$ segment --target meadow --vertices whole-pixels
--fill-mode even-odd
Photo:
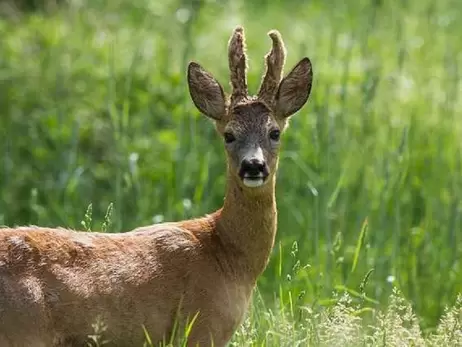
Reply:
[[[145,0],[71,0],[64,4],[19,12],[2,2],[0,9],[0,225],[14,226],[27,224],[120,232],[146,224],[196,217],[221,207],[226,179],[223,146],[210,121],[196,111],[187,91],[186,68],[190,60],[198,61],[228,86],[226,47],[231,30],[240,23],[246,29],[249,60],[249,90],[256,92],[263,68],[263,57],[271,46],[266,33],[273,28],[280,30],[287,48],[287,68],[306,55],[313,62],[314,82],[310,101],[292,120],[283,140],[277,187],[279,222],[277,241],[269,266],[260,280],[248,318],[233,339],[232,346],[462,346],[462,39],[462,2],[455,0],[359,1],[170,0],[163,1]]]

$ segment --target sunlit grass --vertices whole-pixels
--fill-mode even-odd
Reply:
[[[334,298],[334,303],[329,309],[323,309],[316,305],[310,307],[300,306],[293,312],[279,308],[272,309],[256,304],[251,315],[237,332],[231,346],[343,346],[348,347],[367,346],[459,346],[462,342],[462,296],[458,298],[454,306],[445,310],[436,330],[430,333],[423,332],[419,326],[418,320],[411,306],[401,295],[398,290],[394,290],[389,298],[387,307],[384,311],[379,310],[363,309],[362,304],[347,294]]]

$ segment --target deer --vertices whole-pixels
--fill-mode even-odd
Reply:
[[[271,49],[265,56],[265,70],[257,95],[249,95],[247,84],[247,59],[244,27],[236,26],[228,42],[228,57],[232,92],[228,96],[213,75],[196,62],[190,62],[187,71],[187,81],[192,102],[199,111],[213,122],[218,134],[222,139],[227,160],[225,197],[222,207],[214,212],[193,219],[142,226],[130,231],[116,233],[76,231],[71,229],[27,226],[0,229],[0,346],[11,347],[36,346],[40,347],[85,346],[94,330],[93,323],[99,319],[105,326],[103,335],[109,346],[142,346],[147,335],[155,346],[175,340],[174,333],[188,327],[190,332],[183,338],[186,346],[226,346],[244,319],[259,277],[267,267],[274,244],[277,229],[276,178],[281,138],[287,128],[290,117],[304,106],[310,96],[313,76],[311,61],[306,57],[300,60],[287,75],[283,78],[286,50],[281,35],[276,29],[268,33],[272,43]]]

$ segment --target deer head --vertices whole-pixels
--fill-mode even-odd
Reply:
[[[281,78],[285,60],[285,48],[281,36],[275,29],[268,34],[272,41],[272,48],[266,56],[266,71],[256,96],[248,96],[246,75],[247,63],[244,31],[242,27],[237,27],[230,38],[228,46],[228,56],[232,91],[230,98],[226,96],[219,82],[208,72],[197,63],[191,62],[188,68],[188,81],[190,94],[194,103],[201,113],[214,120],[218,132],[223,137],[227,154],[229,174],[237,180],[243,189],[256,189],[264,186],[275,173],[277,169],[280,137],[286,127],[288,119],[304,105],[308,99],[311,89],[313,72],[310,60],[306,57],[299,61],[286,77]]]

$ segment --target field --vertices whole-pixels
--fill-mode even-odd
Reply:
[[[109,210],[111,232],[126,231],[140,225],[199,216],[219,208],[223,200],[225,164],[222,143],[211,123],[196,110],[187,91],[186,66],[190,60],[198,61],[227,85],[226,43],[233,28],[240,23],[246,28],[249,61],[249,89],[256,92],[263,68],[263,57],[271,46],[266,33],[275,27],[282,33],[288,52],[286,71],[305,55],[313,62],[314,84],[310,101],[293,119],[284,137],[277,184],[279,219],[277,243],[269,266],[260,280],[251,313],[233,339],[233,346],[462,346],[462,295],[462,246],[462,2],[455,0],[409,0],[307,1],[177,0],[104,1],[74,0],[65,5],[20,13],[1,3],[0,32],[0,225],[10,226],[28,224],[99,230]]]

